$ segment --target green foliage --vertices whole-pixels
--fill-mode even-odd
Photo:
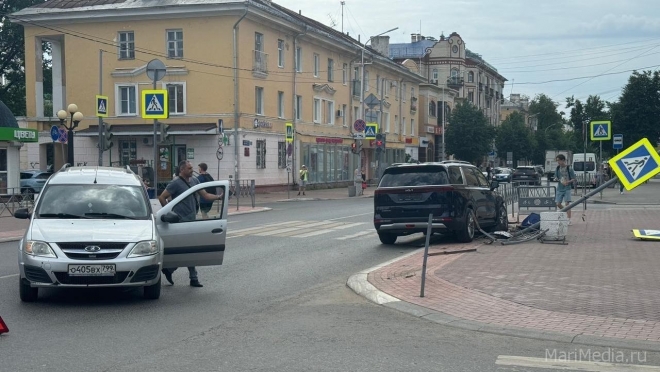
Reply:
[[[449,119],[449,124],[446,129],[445,142],[447,154],[455,155],[458,159],[468,161],[474,164],[480,163],[481,158],[485,156],[491,150],[494,134],[495,136],[495,128],[489,124],[487,119],[479,109],[470,103],[459,103],[453,111]]]
[[[513,167],[517,166],[516,159],[525,158],[529,158],[535,148],[535,139],[530,129],[525,123],[525,119],[524,115],[518,112],[514,112],[505,119],[497,130],[495,142],[499,157],[506,161],[507,156],[507,152],[512,152],[514,161]]]
[[[25,82],[24,61],[25,55],[24,51],[25,46],[22,26],[15,23],[10,16],[7,15],[33,5],[44,2],[46,0],[11,0],[7,1],[0,1],[0,75],[3,75],[7,81],[7,85],[0,85],[0,100],[5,103],[15,116],[21,116],[26,115],[25,99],[26,95]],[[47,80],[44,85],[50,84]],[[44,61],[46,65],[50,65],[48,62]]]
[[[571,96],[566,98],[566,107],[571,109],[569,122],[573,130],[570,137],[570,150],[574,152],[584,152],[585,130],[587,137],[587,152],[597,152],[596,149],[601,145],[597,142],[592,142],[589,138],[590,122],[600,120],[610,120],[610,114],[605,110],[606,106],[605,102],[601,100],[599,96],[590,95],[585,104]]]
[[[544,94],[538,94],[530,104],[529,109],[530,118],[535,119],[537,125],[535,133],[533,135],[535,146],[528,157],[535,164],[543,164],[545,160],[545,151],[551,149],[565,149],[565,137],[563,127],[564,121],[561,114],[557,110],[558,105],[549,97]]]
[[[625,86],[619,101],[609,105],[610,113],[612,119],[613,133],[623,134],[625,148],[629,146],[643,138],[647,138],[656,147],[660,133],[660,71],[645,71],[643,72],[633,72]],[[611,149],[611,142],[608,142],[609,146]]]

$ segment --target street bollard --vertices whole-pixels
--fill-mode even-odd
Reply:
[[[427,263],[428,251],[430,242],[430,238],[432,230],[432,220],[433,216],[432,212],[429,216],[427,227],[427,231],[425,244],[425,248],[423,262],[422,275],[421,282],[420,297],[424,297],[424,293],[425,281]]]

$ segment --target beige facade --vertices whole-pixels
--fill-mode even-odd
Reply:
[[[304,163],[310,170],[310,183],[328,184],[350,182],[358,157],[351,152],[353,124],[362,114],[360,107],[360,64],[365,50],[364,99],[373,93],[379,101],[376,113],[367,111],[387,135],[387,149],[380,160],[382,164],[403,161],[406,147],[418,147],[417,97],[423,77],[363,46],[354,39],[267,1],[243,2],[215,0],[179,3],[161,8],[148,0],[114,4],[113,0],[82,8],[67,8],[65,0],[51,0],[48,8],[29,8],[15,14],[15,18],[25,17],[26,62],[26,74],[28,126],[44,132],[38,150],[31,149],[28,155],[59,167],[65,160],[43,155],[62,145],[52,144],[48,132],[59,119],[43,116],[43,90],[40,49],[43,42],[50,42],[53,52],[53,113],[75,102],[85,117],[77,129],[75,140],[75,163],[98,164],[98,120],[95,116],[97,95],[108,96],[108,117],[103,120],[112,126],[114,146],[103,154],[103,165],[153,164],[153,120],[141,118],[142,92],[154,88],[146,72],[147,62],[159,58],[166,66],[166,75],[155,87],[169,91],[169,118],[159,120],[170,126],[168,141],[159,144],[158,178],[169,181],[176,163],[185,159],[208,164],[212,175],[222,179],[237,175],[241,180],[254,179],[258,186],[278,186],[297,179],[297,170]],[[376,176],[377,159],[371,141],[364,141],[362,163],[370,177]],[[293,123],[295,140],[290,147],[285,140],[285,123]],[[219,143],[223,143],[221,160],[217,160]]]

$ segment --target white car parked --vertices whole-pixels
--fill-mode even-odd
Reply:
[[[144,298],[157,299],[160,295],[162,267],[176,267],[222,265],[227,228],[228,181],[215,181],[196,185],[156,212],[152,208],[145,189],[137,175],[128,169],[96,167],[64,167],[50,177],[35,202],[34,211],[20,209],[15,212],[15,217],[32,220],[20,242],[18,261],[20,269],[19,296],[24,301],[37,301],[39,288],[72,287],[78,288],[101,287],[144,287]],[[183,222],[173,209],[190,194],[215,186],[225,197],[215,203],[206,220],[199,215],[195,221]]]

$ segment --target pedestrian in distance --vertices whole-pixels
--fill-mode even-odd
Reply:
[[[213,177],[209,174],[207,172],[208,167],[206,163],[200,163],[198,166],[198,173],[197,180],[201,183],[209,182],[214,181]],[[208,212],[211,210],[213,203],[208,201],[203,198],[200,198],[199,204],[201,213],[203,219],[208,219]],[[210,188],[206,188],[205,191],[210,194],[216,194],[216,189],[212,187]]]
[[[173,179],[167,186],[165,190],[160,194],[158,198],[161,205],[164,206],[170,201],[175,199],[192,187],[200,183],[197,178],[193,177],[193,166],[189,161],[185,160],[178,164],[178,176]],[[180,223],[184,223],[196,220],[197,210],[199,205],[195,194],[191,194],[174,207],[173,211],[181,217]],[[199,281],[196,267],[188,267],[189,272],[190,286],[195,287],[204,287]],[[207,201],[222,200],[222,195],[218,195],[210,194],[201,188],[197,193],[199,196]],[[170,285],[174,285],[172,274],[177,268],[163,268],[162,271]]]
[[[560,153],[556,158],[558,165],[555,173],[555,177],[559,182],[557,187],[555,200],[556,204],[559,209],[563,209],[562,201],[566,203],[567,206],[571,201],[571,191],[576,181],[576,177],[574,171],[570,166],[566,164],[566,156]],[[569,219],[569,224],[570,226],[571,210],[567,210],[567,215]]]
[[[302,191],[302,195],[306,195],[305,194],[306,185],[308,181],[308,171],[306,166],[302,165],[300,170],[299,173],[299,191],[297,195],[299,196]]]

